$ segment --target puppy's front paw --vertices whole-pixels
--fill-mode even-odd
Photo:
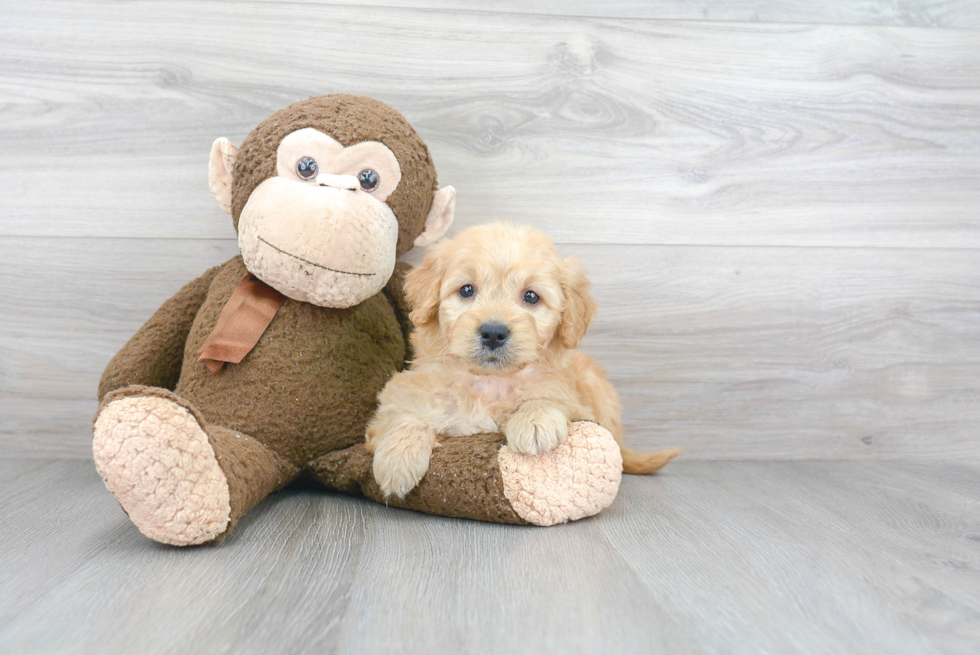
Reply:
[[[506,424],[504,431],[508,444],[515,450],[521,453],[533,455],[538,455],[549,452],[566,439],[568,435],[568,420],[564,413],[558,409],[553,407],[534,408],[527,408],[517,411]]]
[[[402,498],[418,484],[428,470],[432,447],[432,436],[419,434],[416,438],[382,439],[376,445],[373,462],[373,470],[375,478],[385,497],[392,495]]]

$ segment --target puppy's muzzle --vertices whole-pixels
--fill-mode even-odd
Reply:
[[[510,335],[510,329],[503,323],[494,322],[492,323],[485,323],[479,327],[479,336],[482,347],[487,351],[492,352],[504,346],[507,342]]]

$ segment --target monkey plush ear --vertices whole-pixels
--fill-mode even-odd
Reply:
[[[426,247],[441,238],[448,230],[454,219],[456,191],[453,186],[447,186],[435,192],[430,210],[426,218],[424,230],[414,241],[414,247]]]
[[[226,138],[222,137],[215,140],[212,146],[209,162],[209,183],[210,189],[217,203],[225,213],[231,214],[231,201],[233,176],[232,174],[237,157],[238,149]]]

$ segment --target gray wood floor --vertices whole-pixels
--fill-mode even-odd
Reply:
[[[0,459],[0,653],[361,653],[384,652],[445,653],[802,653],[975,654],[980,646],[980,463],[822,462],[675,462],[658,477],[628,477],[614,506],[594,519],[547,529],[491,525],[425,516],[311,489],[284,492],[268,499],[219,547],[180,550],[143,539],[106,491],[90,462],[78,460]]]

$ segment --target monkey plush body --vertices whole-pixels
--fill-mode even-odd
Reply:
[[[247,271],[239,255],[193,282],[194,288],[207,284],[206,293],[187,334],[175,394],[200,410],[211,423],[243,431],[296,467],[323,455],[364,441],[363,428],[374,409],[377,395],[391,375],[402,368],[406,353],[405,339],[398,319],[398,311],[382,292],[349,309],[332,309],[287,298],[257,345],[239,365],[228,365],[215,376],[199,360],[197,353],[215,327],[220,312]],[[106,389],[118,386],[116,361],[106,370]]]
[[[501,460],[502,436],[489,434],[453,440],[435,451],[423,482],[404,498],[384,498],[372,476],[371,455],[363,445],[365,429],[386,381],[410,359],[408,311],[400,288],[405,266],[395,259],[413,246],[424,246],[443,235],[453,219],[455,192],[451,187],[437,188],[435,170],[426,145],[402,116],[380,101],[335,94],[308,99],[279,111],[256,128],[238,150],[223,138],[215,142],[210,161],[210,186],[220,206],[232,215],[243,254],[206,272],[167,301],[110,362],[100,384],[93,447],[96,465],[105,482],[137,527],[150,538],[177,546],[221,541],[262,498],[302,477],[397,506],[439,514],[508,523],[548,525],[594,513],[609,503],[619,485],[615,443],[598,428],[568,452],[532,458],[511,453]],[[576,485],[555,479],[576,469]]]

